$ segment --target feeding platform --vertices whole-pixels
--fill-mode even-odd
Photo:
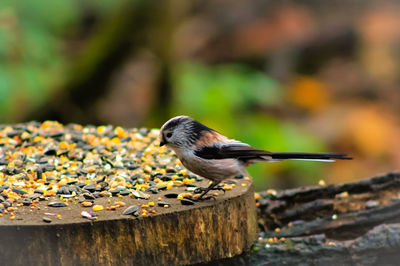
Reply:
[[[42,123],[33,122],[24,124],[0,126],[0,256],[7,265],[138,265],[193,264],[231,257],[242,253],[250,248],[257,236],[256,210],[251,179],[247,177],[239,177],[223,184],[224,191],[210,192],[216,199],[197,201],[196,188],[208,186],[208,181],[187,172],[172,152],[158,145],[158,131],[146,129],[127,129],[109,126],[83,126],[75,124],[65,126],[58,123],[49,121]]]

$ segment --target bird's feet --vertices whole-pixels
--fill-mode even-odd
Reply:
[[[210,195],[205,197],[205,196],[209,191],[214,190],[222,190],[225,194],[225,190],[221,187],[215,187],[211,186],[206,188],[199,187],[195,190],[194,191],[195,195],[196,194],[202,193],[201,194],[200,196],[196,198],[196,201],[199,201],[212,199],[216,200],[215,196]]]
[[[225,189],[222,187],[207,188],[201,187],[199,187],[195,189],[194,192],[196,194],[197,194],[210,191],[212,190],[216,190],[223,191],[225,194]]]
[[[200,196],[197,198],[192,198],[192,200],[197,202],[202,201],[209,200],[211,199],[216,200],[216,197],[212,195],[207,195],[209,196]]]

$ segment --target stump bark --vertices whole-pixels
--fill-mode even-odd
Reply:
[[[242,187],[236,191],[229,191],[213,200],[198,202],[192,206],[186,206],[146,217],[122,217],[105,219],[98,221],[70,221],[66,219],[53,224],[47,224],[35,222],[24,221],[5,224],[0,224],[0,260],[7,265],[180,265],[198,263],[235,256],[242,253],[250,248],[257,237],[256,210],[252,186]],[[73,208],[70,212],[75,213]]]

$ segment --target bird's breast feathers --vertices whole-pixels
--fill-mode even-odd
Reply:
[[[178,157],[186,168],[192,172],[199,175],[212,180],[222,180],[228,178],[232,178],[243,173],[244,169],[242,165],[238,160],[229,158],[225,159],[209,160],[201,158],[197,156],[190,150],[183,151],[175,151]]]

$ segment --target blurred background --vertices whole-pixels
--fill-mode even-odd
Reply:
[[[289,1],[257,0],[252,1],[222,0],[168,0],[164,1],[142,0],[72,0],[66,1],[2,0],[0,4],[0,123],[15,123],[33,120],[57,120],[63,123],[110,124],[128,127],[159,127],[171,116],[183,114],[191,116],[224,134],[270,151],[341,152],[352,154],[356,160],[331,163],[305,162],[283,162],[250,166],[250,172],[254,177],[257,190],[318,184],[321,179],[328,183],[339,183],[362,179],[381,173],[396,170],[400,164],[400,78],[400,1],[332,1],[305,0]]]

